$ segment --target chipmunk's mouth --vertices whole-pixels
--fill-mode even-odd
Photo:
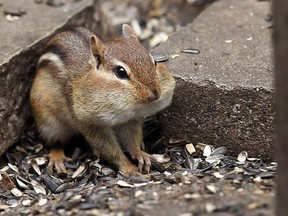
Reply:
[[[132,119],[139,118],[141,118],[153,115],[160,110],[158,109],[152,108],[151,106],[143,105],[143,104],[139,106],[135,106],[131,109],[127,110],[116,110],[112,112],[107,113],[103,113],[98,116],[99,120],[98,121],[102,122],[107,125],[113,126],[124,123]]]
[[[153,115],[157,112],[161,110],[162,109],[160,109],[156,106],[151,106],[151,103],[147,103],[149,104],[142,104],[138,106],[136,106],[134,110],[136,118],[137,117],[145,117]]]
[[[162,100],[161,97],[160,98],[149,103],[139,103],[141,102],[131,105],[132,104],[128,105],[130,103],[124,103],[125,105],[120,105],[111,104],[111,105],[109,109],[104,109],[106,110],[101,109],[101,112],[99,112],[95,113],[94,117],[93,117],[96,122],[101,125],[106,125],[113,126],[121,124],[126,122],[132,119],[138,118],[142,118],[154,115],[169,105],[171,101],[171,98],[170,98],[166,100]],[[111,107],[112,107],[114,108],[112,110]]]
[[[99,122],[104,125],[114,126],[117,125],[124,123],[136,117],[136,112],[132,109],[128,110],[116,110],[104,113],[102,113],[98,114],[97,118],[97,122]]]

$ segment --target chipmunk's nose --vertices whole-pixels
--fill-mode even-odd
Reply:
[[[149,102],[155,101],[155,100],[159,99],[159,91],[155,89],[153,90],[152,90],[150,95],[148,99]]]

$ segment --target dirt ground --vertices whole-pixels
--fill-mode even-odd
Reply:
[[[153,164],[151,173],[138,176],[126,177],[108,165],[104,161],[100,161],[91,154],[88,147],[81,149],[76,147],[71,151],[66,152],[66,155],[72,158],[72,162],[66,163],[67,173],[50,174],[47,169],[48,158],[47,151],[38,138],[35,139],[25,135],[20,143],[12,148],[1,157],[0,215],[110,215],[223,215],[274,215],[275,183],[276,163],[263,162],[260,158],[249,158],[246,151],[242,152],[236,157],[228,155],[225,147],[214,148],[209,145],[201,144],[195,145],[183,140],[179,143],[172,143],[171,140],[163,142],[159,147],[164,154],[153,154],[156,160]],[[187,152],[188,146],[192,148],[191,152]]]

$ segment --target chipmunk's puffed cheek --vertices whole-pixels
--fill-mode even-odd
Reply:
[[[112,90],[118,90],[120,89],[122,85],[118,81],[112,80],[107,80],[107,78],[103,77],[93,77],[88,81],[87,85],[92,88],[95,89],[99,90],[103,90],[107,91],[107,89]]]

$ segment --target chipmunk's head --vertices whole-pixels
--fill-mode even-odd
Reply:
[[[102,73],[109,81],[110,90],[114,89],[119,90],[120,98],[122,93],[124,102],[138,104],[146,104],[156,100],[160,97],[160,85],[158,79],[157,80],[156,65],[152,57],[144,47],[140,43],[134,30],[128,25],[124,24],[122,28],[123,37],[120,37],[110,41],[103,42],[95,36],[91,36],[91,50],[93,55],[97,58],[97,62],[96,66],[98,73]]]
[[[144,47],[140,43],[134,30],[128,25],[123,25],[122,31],[124,36],[105,42],[104,42],[94,35],[89,35],[90,43],[89,65],[88,70],[78,74],[73,83],[73,90],[74,112],[78,119],[95,122],[99,125],[116,125],[126,122],[131,119],[141,117],[152,115],[169,105],[171,100],[175,82],[169,70],[162,64],[157,65],[152,57]]]

